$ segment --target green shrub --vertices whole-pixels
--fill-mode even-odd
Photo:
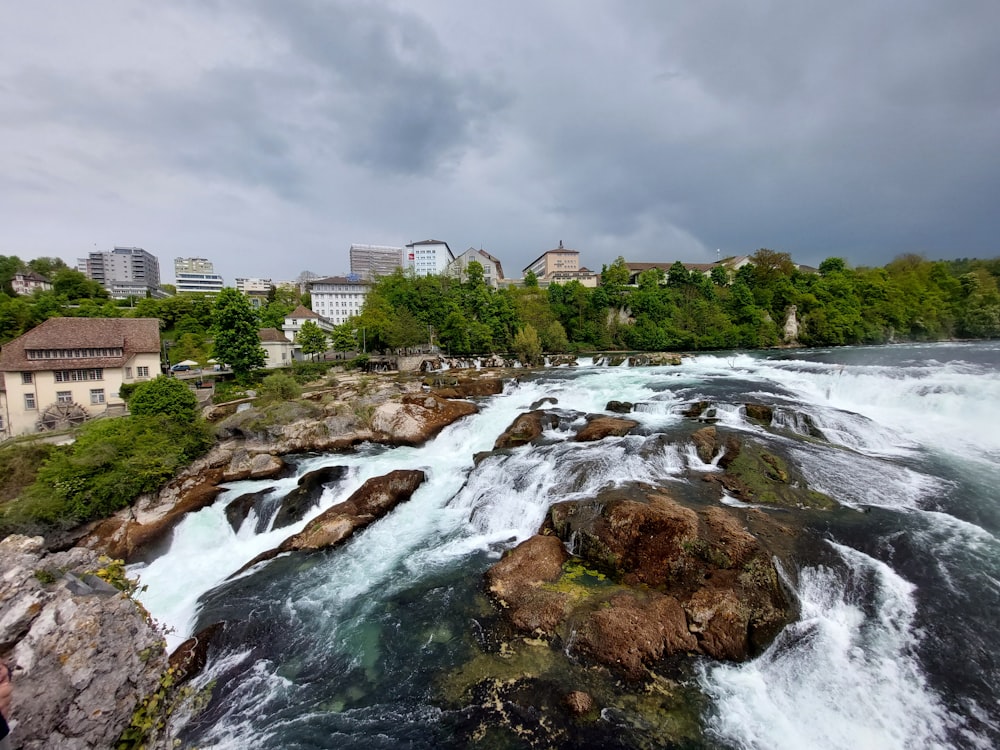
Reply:
[[[291,376],[284,373],[273,373],[264,378],[258,390],[258,399],[264,403],[271,403],[296,399],[302,394],[302,389],[298,382]]]
[[[291,375],[297,383],[304,385],[311,382],[322,379],[332,366],[332,363],[319,361],[294,361],[291,366]]]
[[[128,505],[140,494],[158,489],[180,469],[208,449],[212,441],[205,423],[199,420],[190,425],[177,422],[164,415],[133,416],[98,420],[83,425],[74,444],[54,450],[38,471],[35,482],[23,492],[20,498],[7,504],[0,522],[0,529],[7,532],[49,526],[69,527],[93,519],[105,517]]]
[[[227,381],[216,381],[212,402],[215,404],[225,403],[247,397],[246,389],[241,385],[233,381],[225,380]]]
[[[186,422],[194,421],[198,413],[198,401],[193,391],[182,381],[164,376],[160,376],[152,380],[141,383],[136,387],[127,402],[130,412],[136,416],[145,416],[166,415],[175,420]]]
[[[24,489],[32,484],[42,463],[55,449],[54,445],[37,441],[9,443],[0,448],[0,503],[16,498]]]

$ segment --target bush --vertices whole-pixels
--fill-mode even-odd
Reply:
[[[247,397],[246,389],[233,381],[220,381],[216,380],[214,391],[212,400],[214,404],[221,404]]]
[[[328,362],[294,361],[291,366],[291,375],[297,383],[304,385],[311,382],[324,378],[326,374],[332,366],[332,363]]]
[[[199,420],[191,424],[180,423],[161,414],[149,416],[135,415],[113,419],[102,419],[83,425],[74,444],[55,449],[39,470],[35,481],[18,500],[7,504],[1,525],[8,532],[42,525],[68,527],[93,519],[105,517],[128,505],[140,494],[157,490],[180,469],[209,448],[212,440],[205,423]]]
[[[146,416],[165,415],[175,420],[189,422],[196,420],[198,409],[198,400],[190,388],[182,381],[164,376],[159,376],[153,380],[138,384],[127,401],[130,412],[136,416]]]
[[[258,397],[263,403],[268,403],[293,400],[301,396],[302,388],[293,377],[283,373],[273,373],[264,378],[258,390]]]
[[[55,445],[34,440],[25,442],[16,442],[5,445],[0,450],[0,503],[14,499],[27,487],[34,482],[38,471],[42,464],[55,450]]]

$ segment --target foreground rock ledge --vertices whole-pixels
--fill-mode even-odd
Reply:
[[[132,599],[92,574],[107,564],[92,551],[79,548],[49,555],[43,551],[43,539],[12,535],[0,542],[0,658],[18,666],[11,715],[15,722],[14,747],[29,750],[112,748],[128,725],[140,701],[154,691],[167,665],[162,636]]]

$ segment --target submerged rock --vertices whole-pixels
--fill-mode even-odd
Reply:
[[[317,506],[325,489],[334,483],[346,477],[348,470],[346,466],[331,466],[321,468],[307,473],[298,480],[297,487],[289,493],[282,499],[272,525],[274,529],[283,528],[299,521],[311,510]]]

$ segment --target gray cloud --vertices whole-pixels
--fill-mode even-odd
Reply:
[[[213,256],[225,275],[294,276],[302,267],[335,274],[346,269],[350,242],[402,243],[434,236],[456,247],[483,246],[500,257],[510,274],[562,239],[594,269],[616,257],[698,260],[770,246],[811,264],[836,253],[856,264],[879,264],[909,250],[935,257],[994,254],[1000,221],[992,204],[1000,186],[1000,50],[992,37],[1000,22],[1000,6],[990,0],[948,4],[937,2],[703,2],[467,4],[443,0],[407,6],[386,2],[207,2],[125,8],[109,0],[78,8],[44,0],[20,7],[0,28],[0,41],[11,64],[0,76],[5,106],[0,122],[0,253],[75,255],[94,244],[140,244],[168,259],[185,253]]]

